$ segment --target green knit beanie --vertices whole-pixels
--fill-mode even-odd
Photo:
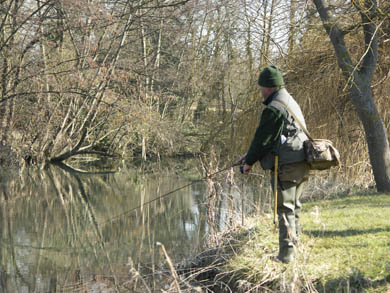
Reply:
[[[284,85],[284,81],[282,75],[282,74],[276,66],[272,65],[264,68],[262,72],[261,72],[259,76],[258,83],[260,86],[270,88]]]

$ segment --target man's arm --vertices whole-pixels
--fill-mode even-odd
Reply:
[[[251,166],[257,161],[261,160],[264,156],[274,148],[279,141],[283,128],[283,123],[284,119],[282,113],[276,109],[272,107],[266,107],[261,116],[259,125],[257,129],[248,151],[245,158],[245,165]],[[245,167],[244,170],[245,173]]]

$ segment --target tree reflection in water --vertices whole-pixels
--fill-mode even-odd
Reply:
[[[165,259],[156,243],[160,242],[165,246],[169,255],[175,260],[191,255],[201,248],[210,230],[206,203],[209,197],[207,183],[198,182],[166,198],[154,201],[130,213],[127,212],[180,186],[188,184],[189,180],[177,175],[169,169],[154,173],[141,173],[135,169],[124,168],[114,173],[90,173],[74,172],[65,167],[51,166],[44,170],[29,170],[6,177],[2,176],[1,188],[0,233],[0,257],[1,261],[0,276],[0,287],[3,292],[53,292],[57,290],[75,289],[87,286],[90,281],[93,286],[104,285],[108,280],[114,288],[130,277],[132,269],[142,267],[154,271],[162,268]],[[219,196],[213,211],[214,228],[226,227],[236,215],[241,215],[241,195],[231,186],[221,191],[226,196]],[[245,192],[246,211],[257,204],[256,193]]]

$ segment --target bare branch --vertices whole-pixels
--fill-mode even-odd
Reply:
[[[347,48],[345,43],[344,36],[343,32],[341,31],[336,23],[336,21],[332,20],[329,14],[324,5],[323,0],[313,0],[322,21],[324,27],[329,36],[332,43],[335,49],[339,66],[342,70],[344,75],[348,77],[348,78],[353,75],[353,65]]]
[[[378,28],[382,25],[384,21],[378,26],[376,24],[373,19],[377,16],[377,7],[376,0],[364,0],[365,10],[361,9],[360,11],[363,25],[364,38],[366,51],[363,57],[363,61],[361,71],[370,81],[373,77],[376,67],[378,56],[378,47],[377,34]]]

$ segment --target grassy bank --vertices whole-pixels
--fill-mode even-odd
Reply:
[[[249,226],[252,226],[249,232],[243,232],[246,228],[237,234],[240,241],[239,247],[223,267],[219,277],[224,282],[228,283],[233,292],[265,292],[269,291],[298,292],[390,292],[390,195],[371,194],[373,195],[353,196],[330,200],[305,203],[302,215],[303,233],[300,238],[300,245],[296,248],[297,258],[293,263],[286,265],[273,261],[278,249],[278,236],[274,229],[271,217],[264,217],[250,220]]]

